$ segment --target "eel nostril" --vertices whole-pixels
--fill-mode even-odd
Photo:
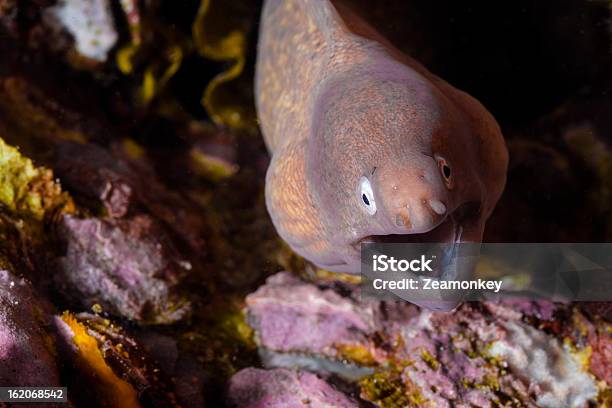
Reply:
[[[399,211],[395,216],[395,225],[396,227],[407,228],[411,228],[411,223],[410,208],[407,204],[404,211]]]

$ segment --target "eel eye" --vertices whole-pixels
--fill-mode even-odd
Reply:
[[[450,167],[446,164],[445,163],[442,167],[442,172],[446,180],[450,179],[451,175],[451,171]]]
[[[370,215],[374,215],[376,212],[376,205],[371,185],[369,179],[365,177],[361,177],[359,181],[359,191],[360,199],[365,209]]]
[[[443,180],[449,189],[453,186],[453,176],[452,169],[450,165],[444,158],[439,157],[437,158],[438,164],[438,166],[443,179]]]

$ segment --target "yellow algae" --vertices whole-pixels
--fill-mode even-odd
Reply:
[[[402,379],[402,370],[398,367],[392,366],[387,370],[378,372],[366,377],[359,382],[361,397],[382,407],[395,408],[399,408],[425,406],[428,401],[414,384],[406,382]]]
[[[431,369],[436,370],[439,368],[439,363],[434,356],[433,356],[426,350],[425,350],[421,353],[421,357],[423,360]]]
[[[73,210],[73,203],[66,193],[62,193],[60,185],[53,180],[53,176],[50,170],[40,167],[35,167],[31,160],[21,155],[19,151],[0,140],[0,203],[18,216],[42,220],[47,212],[53,211],[62,207],[66,210]]]
[[[132,61],[132,59],[138,50],[140,44],[128,44],[117,51],[116,56],[116,63],[118,68],[122,73],[126,75],[131,74],[134,68]]]
[[[590,359],[594,349],[589,345],[581,348],[576,345],[570,338],[563,338],[563,344],[565,347],[578,363],[584,371],[588,371],[590,368]],[[573,318],[575,327],[577,327],[580,332],[582,337],[586,337],[588,333],[585,330],[583,321],[577,318],[575,313]]]
[[[584,348],[579,350],[580,349],[573,349],[573,347],[571,351],[574,356],[584,370],[588,370],[590,367],[590,361],[592,353],[592,347],[588,346]]]
[[[354,285],[359,285],[362,279],[360,275],[351,274],[345,273],[332,272],[321,268],[316,268],[315,276],[317,280],[328,281],[339,281]]]
[[[218,124],[236,128],[250,129],[256,126],[255,115],[251,108],[251,101],[247,102],[239,90],[230,91],[226,84],[236,80],[244,74],[247,44],[244,25],[240,22],[241,14],[238,10],[227,10],[224,3],[207,0],[202,0],[192,27],[192,34],[196,49],[204,57],[212,60],[231,63],[230,67],[216,76],[209,82],[204,92],[202,103],[214,122]]]
[[[80,323],[68,312],[64,312],[61,319],[69,326],[74,334],[73,341],[78,348],[80,363],[84,365],[96,378],[99,382],[99,386],[106,400],[101,404],[104,406],[124,408],[140,407],[137,396],[137,393],[131,385],[117,376],[107,364],[98,346],[97,340],[87,333],[87,329]]]
[[[146,105],[153,101],[166,87],[168,83],[180,69],[185,55],[192,51],[192,46],[189,41],[177,32],[173,27],[155,24],[151,21],[146,21],[152,34],[150,39],[156,42],[155,48],[160,50],[153,59],[149,58],[151,62],[145,65],[137,63],[147,51],[143,49],[141,36],[133,37],[131,42],[121,47],[116,53],[115,62],[119,71],[126,75],[138,74],[142,76],[140,85],[137,94],[137,102]],[[140,24],[136,29],[141,29]]]
[[[364,366],[372,366],[376,364],[376,361],[370,350],[366,347],[356,344],[342,344],[334,346],[338,353],[340,358],[345,359],[351,362]]]
[[[103,310],[101,305],[97,303],[96,303],[91,306],[91,310],[96,314],[101,314]]]
[[[172,45],[164,52],[165,62],[165,66],[160,68],[159,64],[154,64],[146,68],[140,90],[140,98],[143,103],[149,103],[167,84],[172,77],[176,74],[182,63],[184,54],[182,48],[178,45]]]
[[[224,22],[217,20],[213,20],[215,10],[211,10],[211,0],[202,0],[192,29],[194,39],[200,53],[208,58],[219,61],[243,58],[245,50],[246,42],[244,34],[237,30],[218,26]]]
[[[222,159],[207,155],[193,148],[190,153],[190,157],[198,174],[213,181],[218,181],[234,175],[238,171],[239,167],[232,163],[226,161]]]
[[[132,139],[128,138],[122,139],[122,146],[123,150],[130,158],[135,160],[144,157],[146,154],[145,149],[139,144]]]
[[[482,389],[491,390],[495,392],[499,391],[501,387],[497,378],[491,375],[488,375],[483,378],[482,382],[477,382],[464,378],[461,381],[462,386],[467,389]]]

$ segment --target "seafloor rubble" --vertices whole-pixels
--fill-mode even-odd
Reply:
[[[255,331],[264,364],[274,367],[298,367],[319,373],[324,378],[356,384],[352,394],[384,406],[501,406],[508,405],[557,407],[562,406],[584,406],[587,401],[594,399],[608,376],[609,361],[604,368],[599,363],[610,360],[609,350],[599,344],[601,339],[609,336],[609,325],[597,314],[588,318],[589,309],[543,301],[508,301],[501,303],[466,303],[451,314],[428,312],[403,302],[364,301],[356,291],[345,288],[342,292],[332,285],[307,283],[286,273],[280,273],[269,278],[266,284],[247,297],[247,319]],[[239,372],[235,381],[240,383],[242,377]]]
[[[68,386],[71,406],[132,407],[371,407],[437,406],[519,407],[612,406],[612,306],[608,303],[565,304],[525,300],[463,304],[451,313],[432,313],[412,305],[361,298],[356,278],[316,270],[294,255],[278,239],[268,219],[263,202],[263,186],[268,157],[258,132],[252,106],[252,66],[259,2],[90,0],[0,0],[0,386]],[[565,242],[611,241],[612,237],[612,196],[610,10],[606,2],[565,1],[534,6],[529,1],[467,10],[451,1],[433,9],[429,2],[389,2],[387,12],[366,2],[354,2],[375,20],[390,18],[381,31],[442,75],[484,101],[500,121],[511,152],[508,187],[486,231],[488,241]]]

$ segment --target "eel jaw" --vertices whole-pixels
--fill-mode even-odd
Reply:
[[[368,244],[372,243],[381,244],[400,244],[429,243],[434,244],[438,243],[450,245],[444,248],[450,253],[454,252],[455,247],[460,240],[462,235],[463,227],[456,220],[453,216],[448,216],[432,229],[424,233],[404,234],[373,235],[367,236],[361,239],[354,245],[354,249],[359,252],[359,257],[361,257],[361,244]],[[435,271],[435,277],[440,277],[441,272]]]
[[[461,241],[464,223],[472,222],[479,219],[481,215],[480,207],[480,203],[476,202],[467,202],[457,208],[429,230],[421,233],[394,234],[368,235],[356,240],[352,245],[358,252],[362,243],[445,243],[452,244]]]
[[[475,223],[484,223],[479,203],[474,202],[462,205],[450,214],[432,229],[424,233],[398,235],[394,234],[365,236],[354,243],[353,248],[360,254],[356,255],[361,259],[361,243],[431,243],[448,244],[441,246],[443,252],[439,255],[447,259],[438,268],[434,267],[434,271],[426,275],[431,278],[444,281],[466,278],[465,273],[472,273],[472,266],[466,266],[471,269],[458,268],[456,261],[452,257],[456,255],[459,248],[459,244],[464,241],[466,225],[468,232]],[[421,307],[436,311],[451,311],[461,303],[460,299],[443,300],[443,299],[432,300],[428,299],[401,297]],[[475,238],[468,234],[468,238]]]
[[[338,243],[338,246],[344,248],[337,262],[331,263],[313,262],[317,267],[338,273],[359,274],[361,269],[361,244],[366,243],[443,243],[452,244],[451,249],[455,249],[458,243],[463,242],[465,227],[466,223],[477,221],[478,222],[481,217],[479,202],[469,202],[460,206],[455,210],[449,214],[440,222],[428,231],[420,233],[404,234],[365,235],[347,244]],[[447,277],[443,274],[442,279]]]

